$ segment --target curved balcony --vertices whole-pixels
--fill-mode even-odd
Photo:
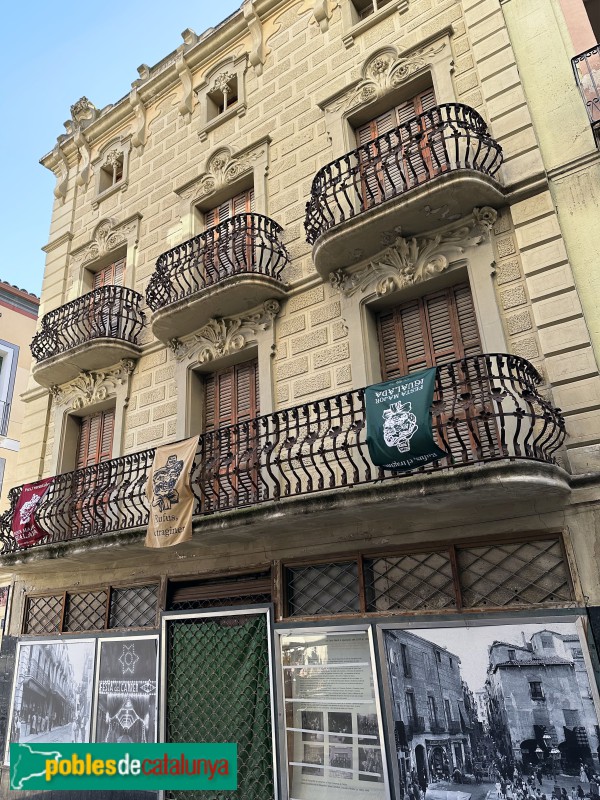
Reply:
[[[574,57],[572,63],[576,78],[588,115],[591,126],[597,131],[597,136],[600,129],[600,44],[596,44],[594,47]]]
[[[104,286],[48,313],[42,318],[41,327],[32,340],[31,351],[36,363],[32,369],[33,378],[43,386],[59,385],[72,379],[82,370],[102,369],[111,366],[123,358],[139,357],[141,350],[137,342],[144,325],[145,315],[141,309],[143,298],[139,293],[121,286]]]
[[[248,213],[234,216],[161,255],[158,260],[146,292],[147,303],[153,311],[152,328],[156,337],[164,341],[183,336],[201,328],[211,318],[239,313],[254,307],[268,299],[284,297],[286,289],[280,278],[283,269],[290,258],[281,240],[282,228],[271,219],[260,214]]]
[[[484,119],[470,107],[459,104],[444,104],[418,116],[321,168],[313,179],[311,198],[306,207],[305,227],[308,244],[313,244],[313,259],[320,274],[325,278],[330,272],[374,255],[382,249],[387,237],[399,227],[403,236],[420,234],[471,213],[474,207],[502,205],[504,191],[494,178],[502,162],[502,147],[490,137]]]
[[[413,472],[397,472],[374,467],[368,455],[363,388],[283,410],[200,435],[191,477],[195,500],[195,515],[216,515],[242,508],[266,506],[287,498],[293,503],[305,503],[322,491],[331,493],[321,512],[326,525],[334,523],[336,513],[346,519],[365,503],[376,503],[378,519],[397,519],[399,512],[408,526],[412,515],[429,514],[475,516],[486,508],[528,508],[534,501],[546,510],[564,503],[569,490],[566,474],[555,465],[554,455],[565,439],[564,417],[537,390],[541,378],[529,362],[517,356],[496,354],[467,358],[437,367],[436,391],[431,411],[435,435],[448,455]],[[31,547],[101,536],[147,526],[150,506],[144,489],[155,452],[151,449],[57,476],[35,510],[36,523],[49,534]],[[18,550],[11,528],[12,516],[21,490],[18,486],[9,493],[11,507],[0,519],[0,554]],[[305,526],[308,505],[285,517],[290,531],[297,525]],[[271,524],[280,527],[280,507]],[[223,538],[223,522],[218,535]]]

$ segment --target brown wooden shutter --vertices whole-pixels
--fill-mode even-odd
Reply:
[[[250,212],[254,212],[254,190],[250,189],[241,193],[226,201],[217,207],[206,212],[204,216],[205,229],[218,225],[236,214]]]
[[[121,259],[104,268],[95,274],[94,277],[93,289],[95,289],[110,285],[123,286],[125,266],[125,259]]]
[[[461,284],[404,304],[379,315],[378,322],[381,363],[383,378],[387,380],[422,369],[462,358],[466,355],[475,355],[481,353],[481,345],[469,284]]]
[[[210,431],[218,428],[236,424],[254,418],[258,413],[258,365],[255,359],[218,372],[209,374],[205,378],[205,430]]]
[[[82,418],[77,454],[76,464],[78,469],[97,464],[111,459],[114,430],[115,412],[113,408],[102,412]]]

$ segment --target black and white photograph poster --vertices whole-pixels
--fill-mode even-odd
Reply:
[[[100,639],[97,672],[96,691],[95,742],[143,743],[156,741],[157,718],[158,636],[144,637]]]
[[[10,741],[24,743],[40,742],[63,743],[82,743],[90,741],[90,731],[94,670],[95,640],[56,641],[49,642],[20,643],[18,648],[10,728]]]
[[[536,624],[515,624],[418,630],[386,629],[384,636],[389,683],[394,718],[395,746],[401,794],[410,800],[459,800],[494,798],[501,800],[573,800],[598,796],[600,745],[597,713],[585,659],[585,644],[581,641],[576,623],[540,622]]]

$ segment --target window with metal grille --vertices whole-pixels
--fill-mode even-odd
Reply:
[[[531,699],[536,700],[544,700],[545,696],[543,691],[541,682],[533,681],[535,682],[529,682],[530,692]]]
[[[68,592],[54,595],[30,596],[26,597],[22,634],[36,635],[55,633],[68,633],[117,629],[156,627],[159,587],[157,583],[142,586],[128,587],[106,587],[84,591]]]
[[[258,605],[272,602],[271,574],[269,570],[264,572],[237,576],[225,579],[205,580],[170,580],[167,589],[167,610],[181,610],[203,609],[251,605]]]
[[[311,565],[285,565],[286,598],[284,615],[290,617],[366,612],[459,610],[463,608],[520,607],[575,604],[568,566],[559,538],[531,535],[528,540],[498,541],[476,546],[463,543],[419,552],[373,555],[358,555],[343,562]]]
[[[358,574],[358,566],[356,562],[351,562],[287,568],[287,597],[288,617],[316,616],[326,614],[355,613],[360,612]]]

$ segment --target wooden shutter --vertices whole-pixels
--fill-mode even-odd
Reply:
[[[254,190],[250,189],[237,195],[211,210],[206,212],[204,216],[205,230],[209,228],[217,225],[234,215],[254,211]]]
[[[76,464],[77,470],[85,467],[94,465],[111,459],[114,429],[115,413],[114,409],[110,409],[103,412],[81,418],[81,423]]]
[[[422,369],[481,353],[481,345],[469,284],[460,285],[419,298],[380,314],[378,318],[379,344],[383,379],[387,380]]]
[[[258,365],[256,360],[252,360],[221,371],[207,375],[205,379],[205,430],[210,431],[218,428],[236,424],[254,418],[258,413]]]
[[[93,290],[110,285],[123,286],[125,266],[125,259],[120,259],[94,274]]]

